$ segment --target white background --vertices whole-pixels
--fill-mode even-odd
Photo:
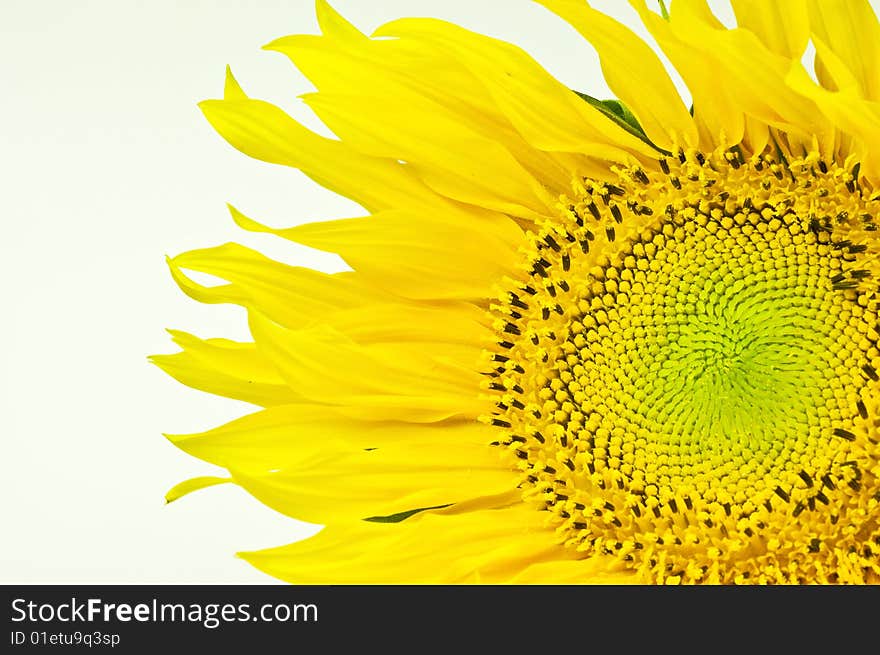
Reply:
[[[41,2],[0,0],[0,282],[2,293],[0,377],[0,583],[256,583],[273,581],[233,556],[235,552],[289,543],[318,529],[276,514],[229,484],[207,489],[165,507],[163,492],[186,477],[218,473],[211,467],[176,450],[160,434],[202,431],[249,412],[255,408],[185,388],[145,361],[148,354],[174,352],[164,328],[178,328],[206,337],[248,338],[242,309],[231,306],[203,306],[187,298],[172,284],[163,256],[235,240],[290,263],[340,271],[340,260],[266,236],[240,232],[223,205],[229,200],[246,214],[276,225],[360,214],[359,208],[316,186],[297,172],[251,160],[228,146],[204,121],[195,102],[221,95],[224,67],[228,62],[249,94],[275,102],[311,126],[318,127],[296,96],[312,89],[281,54],[261,51],[260,46],[284,34],[317,31],[310,0],[261,1],[127,0]],[[394,17],[432,15],[520,44],[568,86],[609,98],[593,50],[554,15],[527,0],[336,0],[335,7],[366,32]],[[634,26],[634,13],[623,0],[592,3]]]

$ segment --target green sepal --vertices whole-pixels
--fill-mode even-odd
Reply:
[[[600,100],[584,93],[574,90],[575,94],[609,118],[626,131],[644,142],[663,154],[669,155],[670,153],[660,148],[649,139],[635,116],[624,103],[616,99]]]
[[[362,519],[366,521],[380,523],[398,523],[418,513],[425,511],[436,509],[441,509],[449,506],[452,504],[446,504],[437,506],[420,508],[409,510],[386,516],[375,516]]]
[[[670,16],[664,0],[658,0],[658,5],[659,3],[662,18],[669,22]]]

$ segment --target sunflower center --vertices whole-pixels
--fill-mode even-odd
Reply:
[[[572,198],[563,199],[559,216],[533,235],[527,270],[493,309],[500,338],[489,388],[498,393],[498,412],[491,418],[523,473],[524,498],[552,514],[561,540],[573,549],[617,556],[651,581],[732,581],[865,580],[878,572],[877,463],[868,453],[877,436],[876,412],[870,401],[877,383],[877,302],[870,261],[858,237],[876,229],[877,199],[866,198],[849,171],[811,157],[784,165],[758,158],[746,162],[729,152],[706,157],[699,153],[660,163],[657,172],[622,168],[614,181],[577,180]]]
[[[777,233],[756,230],[746,217],[743,225],[721,226],[709,217],[706,221],[683,221],[680,238],[648,233],[595,277],[602,280],[602,310],[575,317],[569,329],[577,350],[573,367],[566,358],[555,364],[570,401],[584,391],[587,398],[605,394],[611,404],[596,413],[601,420],[598,428],[623,437],[627,432],[645,439],[642,452],[655,460],[648,482],[669,486],[718,481],[745,497],[760,487],[768,466],[788,468],[799,452],[815,448],[820,431],[830,425],[830,415],[811,399],[822,398],[822,388],[834,379],[835,357],[854,348],[834,327],[824,297],[831,288],[830,279],[818,272],[840,266],[813,235],[785,233],[793,256],[789,259]],[[605,465],[618,469],[632,464],[619,443],[600,454]],[[568,431],[581,427],[579,419],[565,424]]]

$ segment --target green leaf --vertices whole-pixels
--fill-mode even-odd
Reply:
[[[660,148],[649,139],[635,116],[624,103],[616,99],[601,100],[575,90],[574,93],[589,104],[601,112],[625,130],[649,145],[659,152],[667,155],[672,154],[667,151]]]

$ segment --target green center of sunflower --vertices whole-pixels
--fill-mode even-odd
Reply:
[[[875,229],[878,200],[865,197],[849,171],[811,157],[784,166],[758,158],[745,162],[730,153],[694,154],[661,163],[657,173],[622,168],[613,183],[578,179],[572,199],[563,199],[559,216],[533,235],[527,270],[492,310],[500,337],[488,386],[497,393],[498,413],[486,419],[498,427],[523,476],[524,497],[552,515],[561,541],[580,552],[617,556],[649,581],[725,582],[866,581],[879,572],[878,490],[876,399],[878,326],[876,291],[863,244],[838,235],[865,235]]]

